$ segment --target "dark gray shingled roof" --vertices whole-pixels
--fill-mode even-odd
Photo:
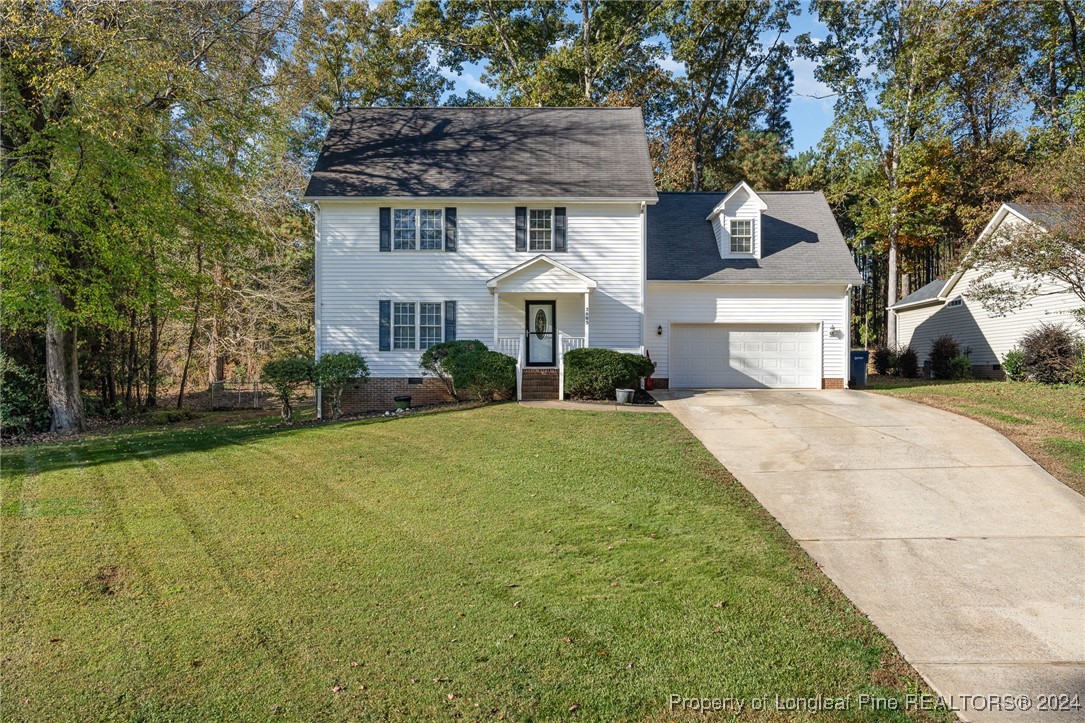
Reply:
[[[937,299],[946,282],[944,279],[937,279],[925,285],[893,304],[890,308],[894,308],[926,301]]]
[[[1032,221],[1039,224],[1049,230],[1069,220],[1069,214],[1062,206],[1055,204],[1033,204],[1013,202],[1006,202],[1006,206]]]
[[[438,197],[615,198],[655,199],[656,192],[640,108],[472,108],[362,108],[337,111],[306,191],[306,197]]]
[[[758,259],[721,259],[710,222],[705,219],[726,194],[718,193],[660,193],[658,204],[648,207],[647,228],[647,277],[649,281],[671,280],[721,282],[844,283],[858,285],[863,281],[829,206],[821,192],[768,192],[758,193],[768,208],[762,215],[762,257]]]

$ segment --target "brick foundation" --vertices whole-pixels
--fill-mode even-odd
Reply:
[[[822,389],[845,389],[844,381],[842,378],[822,378]]]
[[[999,364],[989,364],[985,365],[972,365],[973,377],[979,379],[986,379],[1001,380],[1005,379],[1005,373]]]
[[[662,378],[652,377],[653,389],[657,389],[664,390],[669,388],[669,378]]]
[[[391,410],[395,408],[394,396],[409,395],[412,399],[411,404],[415,406],[434,404],[454,401],[440,380],[432,377],[420,377],[412,378],[422,383],[411,383],[411,378],[372,377],[365,383],[351,386],[344,390],[342,401],[342,412],[346,414]],[[322,398],[323,415],[330,417],[331,412],[330,401],[326,398]]]

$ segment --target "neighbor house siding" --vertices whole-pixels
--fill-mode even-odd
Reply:
[[[960,297],[963,304],[952,307],[945,303],[897,311],[898,337],[901,344],[910,346],[917,352],[921,364],[928,356],[932,340],[944,334],[952,335],[963,351],[970,348],[973,365],[987,365],[1000,364],[1006,353],[1016,346],[1026,332],[1042,323],[1058,323],[1075,324],[1071,311],[1083,305],[1082,301],[1059,285],[1052,283],[1045,286],[1044,293],[1031,299],[1026,306],[1001,317],[994,316],[977,301],[969,297],[968,289],[981,275],[982,271],[971,269],[964,273],[949,294],[947,301]],[[1012,275],[1001,272],[990,279],[996,283],[1013,281]]]
[[[791,285],[755,285],[664,282],[649,282],[647,286],[647,348],[657,365],[655,376],[669,379],[668,359],[671,323],[796,324],[822,324],[822,377],[829,379],[846,379],[847,341],[847,305],[842,303],[847,296],[847,288],[843,285],[823,286]],[[832,325],[839,331],[837,336],[829,335]],[[655,332],[661,326],[663,332],[661,336]]]
[[[457,301],[457,338],[477,338],[490,345],[493,339],[493,299],[485,281],[540,254],[515,251],[515,208],[519,203],[457,203],[458,245],[457,252],[379,252],[379,206],[436,208],[451,205],[415,199],[394,204],[363,201],[325,201],[320,204],[318,251],[321,278],[317,290],[319,328],[317,346],[321,353],[345,350],[363,353],[374,376],[408,377],[418,375],[419,350],[378,351],[379,300],[436,302]],[[595,280],[599,286],[591,293],[590,310],[591,345],[636,352],[641,347],[642,269],[640,203],[576,204],[554,201],[553,205],[567,207],[567,252],[545,252],[550,257]],[[583,294],[565,294],[553,293],[530,294],[533,299],[558,299],[558,330],[577,336],[583,333]],[[523,301],[528,295],[502,296],[500,336],[519,335],[523,328]],[[530,204],[534,208],[549,206]]]

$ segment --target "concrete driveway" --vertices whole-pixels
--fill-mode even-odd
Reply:
[[[883,631],[939,694],[954,700],[965,720],[1085,721],[1085,499],[1050,476],[1000,434],[972,420],[907,401],[856,391],[666,391],[653,393],[760,502],[806,550],[842,591]],[[991,705],[961,698],[970,695],[1027,695],[1033,708],[1027,712],[974,711]],[[1040,695],[1077,694],[1081,708],[1040,714]]]

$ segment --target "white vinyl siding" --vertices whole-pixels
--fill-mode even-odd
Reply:
[[[669,353],[671,344],[672,324],[715,324],[748,325],[756,327],[787,325],[818,326],[821,330],[818,342],[820,346],[822,377],[845,379],[849,348],[848,339],[848,293],[845,285],[765,285],[655,282],[647,283],[647,307],[646,326],[651,330],[646,340],[646,346],[657,365],[655,377],[670,378]],[[656,327],[662,327],[662,335],[656,335]]]
[[[968,297],[968,288],[982,273],[978,270],[972,269],[964,273],[950,293],[955,297],[960,296],[962,303],[954,306],[951,302],[897,311],[899,344],[911,346],[916,352],[921,364],[927,359],[932,341],[941,335],[951,334],[963,350],[971,350],[970,358],[975,365],[1001,364],[1006,353],[1015,347],[1026,332],[1043,323],[1062,323],[1078,329],[1071,311],[1083,305],[1081,300],[1056,283],[1045,285],[1044,294],[1032,298],[1026,306],[1000,318],[992,315],[977,301]],[[1013,282],[1012,275],[1006,273],[993,278],[995,282]]]
[[[642,277],[641,220],[639,203],[564,204],[567,208],[568,252],[558,254],[551,252],[516,252],[514,247],[516,203],[457,203],[458,248],[456,253],[379,253],[379,202],[349,201],[325,201],[320,203],[320,275],[318,297],[322,353],[351,350],[365,355],[373,377],[418,377],[420,350],[378,351],[379,300],[390,299],[394,302],[457,300],[457,339],[478,339],[490,346],[493,339],[493,296],[486,287],[486,281],[540,253],[552,253],[553,258],[598,282],[590,298],[590,345],[632,352],[641,350]],[[558,330],[575,337],[584,335],[583,295],[555,286],[542,293],[500,295],[500,337],[519,336],[524,332],[524,300],[555,300]]]

